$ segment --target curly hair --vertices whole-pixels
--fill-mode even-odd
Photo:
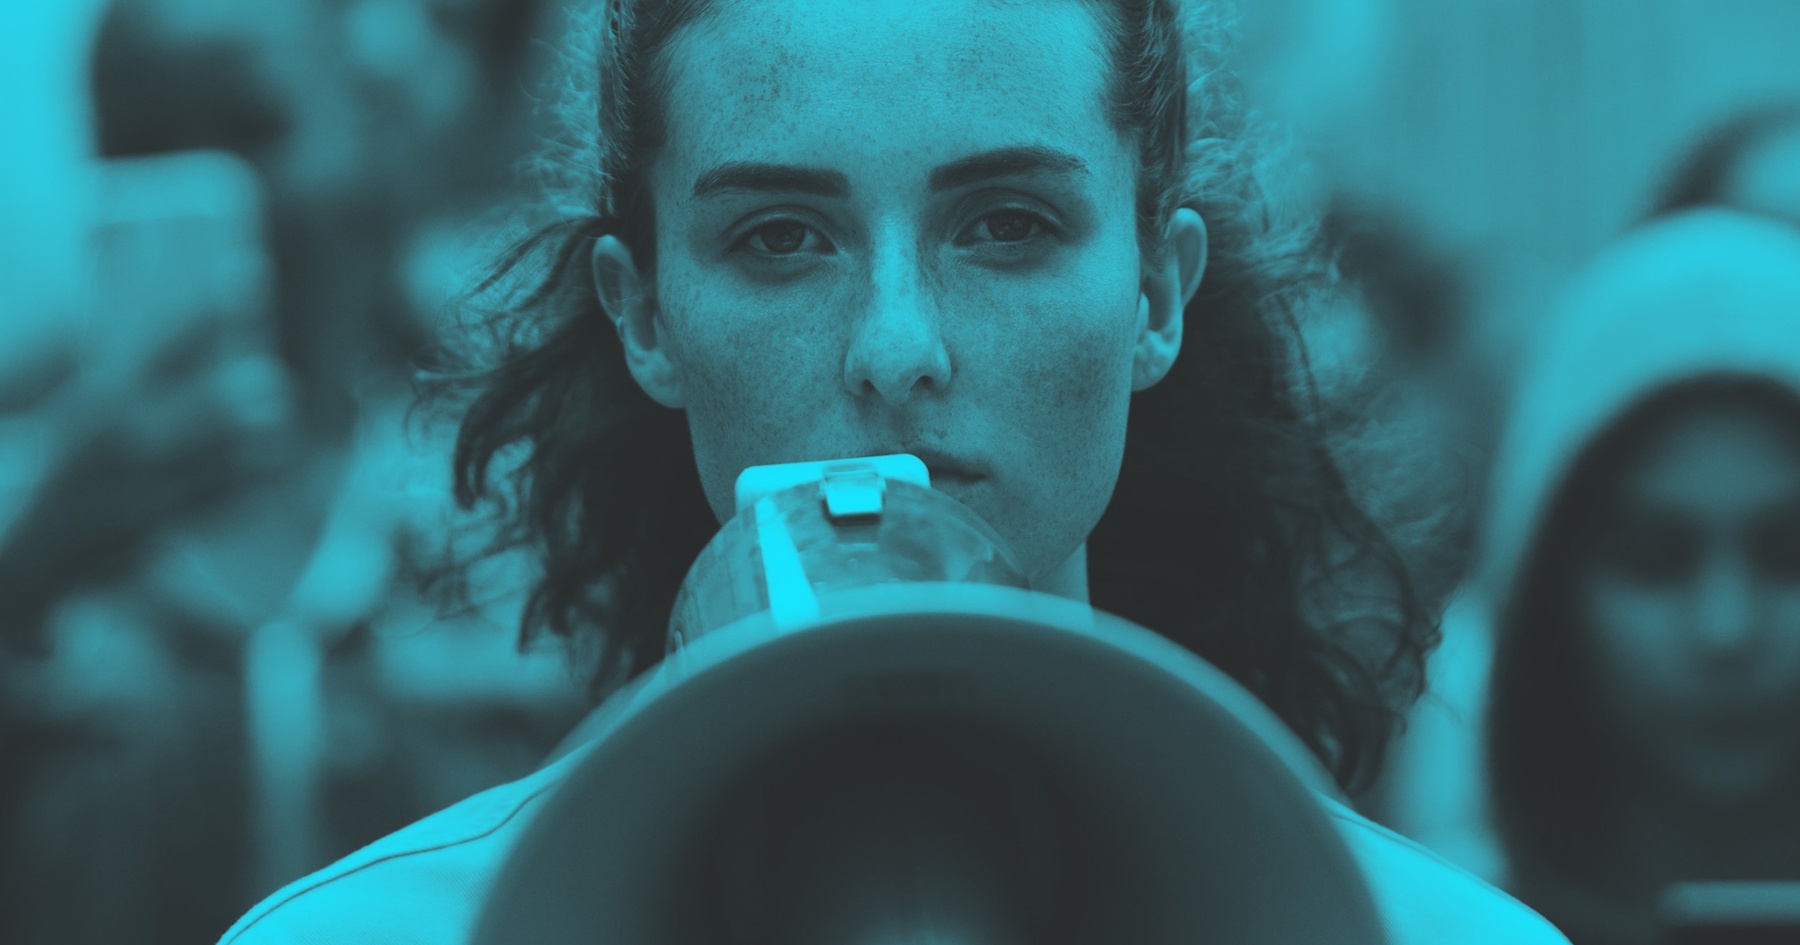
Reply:
[[[1232,22],[1218,4],[1151,0],[1085,0],[1100,10],[1112,68],[1109,119],[1139,149],[1138,234],[1147,259],[1161,259],[1166,226],[1177,207],[1194,208],[1207,223],[1210,255],[1203,286],[1189,305],[1184,350],[1163,382],[1132,397],[1122,470],[1110,504],[1088,542],[1092,604],[1154,629],[1235,676],[1277,712],[1347,787],[1366,783],[1422,683],[1424,658],[1436,641],[1435,613],[1423,603],[1394,540],[1370,515],[1332,456],[1336,426],[1310,380],[1297,314],[1333,282],[1310,217],[1278,200],[1271,179],[1282,140],[1249,108],[1241,84],[1225,64]],[[491,550],[529,548],[543,566],[522,618],[521,641],[547,631],[587,659],[596,696],[658,662],[673,598],[686,570],[718,527],[702,493],[684,416],[653,403],[633,381],[584,267],[593,239],[615,234],[646,268],[655,264],[643,159],[662,139],[669,39],[712,7],[712,0],[607,0],[575,16],[566,79],[553,106],[561,127],[539,158],[547,209],[471,296],[475,333],[458,370],[428,376],[428,395],[466,401],[453,462],[456,498],[465,508],[490,507],[501,528]]]

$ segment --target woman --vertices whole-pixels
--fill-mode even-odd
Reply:
[[[1494,672],[1489,751],[1498,824],[1520,895],[1561,916],[1577,942],[1651,942],[1656,931],[1649,917],[1667,884],[1685,880],[1783,879],[1800,876],[1800,738],[1792,721],[1800,710],[1800,350],[1793,337],[1800,306],[1800,236],[1763,221],[1705,214],[1671,219],[1629,240],[1595,268],[1557,334],[1565,347],[1549,353],[1517,420],[1513,467],[1502,467],[1501,504],[1516,513],[1496,528],[1496,555],[1511,576]],[[1609,353],[1604,370],[1587,354]],[[1529,537],[1516,526],[1536,520]]]
[[[1309,407],[1293,314],[1319,280],[1306,228],[1285,222],[1262,188],[1268,154],[1223,60],[1223,12],[1211,3],[944,0],[896,2],[612,2],[590,13],[565,110],[573,136],[552,154],[560,215],[506,260],[497,283],[498,364],[476,377],[455,463],[463,500],[498,501],[512,541],[538,549],[544,568],[525,621],[569,643],[602,694],[659,659],[673,595],[687,567],[731,512],[733,478],[747,465],[906,451],[926,459],[935,483],[982,515],[1011,545],[1037,589],[1088,601],[1164,633],[1221,666],[1260,694],[1347,785],[1372,771],[1434,633],[1394,550],[1344,485]],[[459,941],[527,813],[568,766],[563,763],[454,807],[278,894],[225,936],[241,943],[351,934],[397,941]],[[1536,916],[1339,807],[1334,807],[1402,941],[1557,941]]]
[[[1474,694],[1460,703],[1469,726],[1445,733],[1442,718],[1409,736],[1400,767],[1414,773],[1407,797],[1418,802],[1401,827],[1469,867],[1500,880],[1583,945],[1659,942],[1658,904],[1671,883],[1800,878],[1800,739],[1792,722],[1800,708],[1800,344],[1800,235],[1772,221],[1712,209],[1675,215],[1627,236],[1584,271],[1527,362],[1494,478],[1479,599],[1467,624],[1447,622],[1445,658],[1433,661],[1434,683]],[[1474,738],[1485,729],[1485,772],[1470,782],[1435,772],[1478,769]]]

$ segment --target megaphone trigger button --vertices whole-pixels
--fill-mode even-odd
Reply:
[[[886,480],[877,469],[865,464],[848,464],[843,466],[825,468],[820,484],[820,491],[827,517],[835,523],[850,520],[878,518],[883,512],[886,487]]]

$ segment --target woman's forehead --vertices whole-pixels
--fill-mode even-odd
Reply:
[[[888,160],[918,168],[933,167],[983,151],[1026,145],[1045,146],[1100,163],[1121,145],[1106,110],[1107,70],[1103,41],[1091,4],[1080,0],[862,0],[734,0],[670,42],[665,156],[690,171],[735,162],[818,165],[829,154],[853,176],[860,164],[885,173]]]
[[[1641,498],[1671,504],[1756,505],[1800,499],[1800,446],[1791,419],[1751,403],[1697,402],[1672,412],[1649,436],[1640,459],[1628,475],[1623,490]]]

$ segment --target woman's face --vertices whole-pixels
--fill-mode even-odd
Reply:
[[[637,284],[616,243],[596,251],[602,301],[619,324],[634,375],[657,401],[686,410],[702,483],[721,521],[732,515],[734,479],[746,466],[896,452],[918,453],[931,468],[933,485],[975,509],[1007,539],[1034,578],[1067,560],[1101,517],[1120,467],[1129,395],[1163,377],[1180,343],[1180,312],[1204,255],[1204,230],[1187,210],[1188,238],[1174,246],[1192,278],[1142,266],[1135,220],[1135,147],[1110,126],[1105,110],[1108,67],[1096,16],[1087,2],[732,0],[676,36],[668,48],[667,138],[649,168],[657,257],[647,284]],[[630,313],[637,309],[648,327],[633,333]]]
[[[1597,667],[1599,697],[1631,746],[1676,789],[1714,807],[1745,802],[1781,785],[1800,755],[1800,588],[1800,436],[1774,416],[1722,406],[1692,407],[1661,427],[1608,501],[1610,513],[1578,572],[1579,602]]]

